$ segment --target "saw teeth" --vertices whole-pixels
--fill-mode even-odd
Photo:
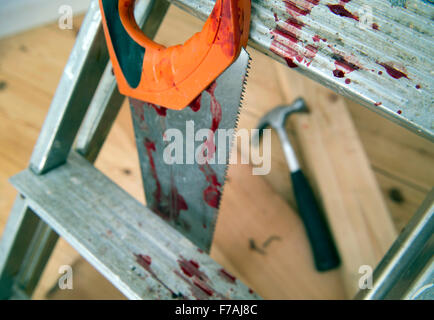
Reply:
[[[240,99],[240,103],[237,111],[237,115],[235,121],[234,133],[233,134],[229,143],[230,147],[228,162],[225,169],[224,177],[222,185],[221,197],[225,196],[224,195],[225,186],[228,176],[228,172],[230,164],[229,165],[229,160],[232,152],[237,152],[237,150],[232,150],[234,141],[236,134],[237,129],[238,131],[238,126],[241,112],[243,107],[244,97],[246,91],[247,81],[249,74],[250,66],[252,59],[248,53],[246,50],[246,52],[248,55],[248,62],[246,68],[245,76],[242,85],[242,87]],[[215,226],[218,220],[218,214],[217,216],[217,220],[215,224],[213,225]]]

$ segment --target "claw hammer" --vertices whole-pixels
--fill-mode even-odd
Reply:
[[[269,126],[276,130],[282,146],[289,169],[295,197],[299,212],[312,248],[316,269],[319,271],[326,271],[337,267],[341,262],[325,217],[321,211],[313,193],[312,189],[300,167],[296,156],[285,129],[285,122],[288,116],[297,112],[307,112],[306,104],[302,98],[298,98],[293,104],[276,107],[261,118],[258,126],[260,136],[264,128]]]

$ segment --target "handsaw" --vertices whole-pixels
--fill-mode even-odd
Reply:
[[[141,32],[134,19],[134,1],[122,0],[100,0],[104,31],[111,60],[120,92],[129,97],[147,205],[154,212],[182,233],[200,248],[208,252],[211,245],[227,169],[234,131],[236,127],[249,66],[250,58],[245,48],[247,44],[250,20],[250,0],[217,0],[213,10],[201,32],[197,33],[184,44],[167,48],[150,40]],[[217,139],[221,134],[225,139]]]

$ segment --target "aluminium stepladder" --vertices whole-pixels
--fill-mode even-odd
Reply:
[[[100,173],[89,163],[94,161],[124,98],[117,93],[115,82],[107,65],[108,58],[99,19],[97,2],[93,1],[57,91],[30,163],[30,169],[16,176],[12,181],[20,192],[13,209],[0,246],[0,298],[22,297],[31,296],[44,267],[58,238],[58,233],[69,242],[122,292],[129,298],[176,298],[189,292],[194,285],[178,278],[165,266],[176,265],[176,252],[180,250],[199,261],[207,274],[216,276],[217,287],[213,297],[219,298],[218,292],[222,292],[229,287],[218,279],[219,266],[180,235],[160,221]],[[432,203],[433,197],[432,192],[416,220],[422,223],[424,232],[418,232],[416,236],[404,238],[410,242],[407,257],[415,257],[426,243],[432,246]],[[152,2],[146,2],[141,9],[145,32],[151,36],[155,33],[167,9],[168,3],[159,0]],[[210,7],[210,1],[173,1],[194,10],[204,10]],[[231,297],[252,298],[249,289],[239,283]],[[145,269],[141,272],[151,276],[142,281],[137,281],[138,274],[128,261],[138,261]],[[111,242],[103,237],[108,228],[115,228],[119,233],[120,242]],[[128,223],[128,219],[145,226],[139,231]],[[104,205],[96,208],[94,200],[103,198]],[[419,230],[422,225],[415,222],[411,231]],[[147,257],[151,254],[160,258],[150,261]],[[69,154],[76,137],[76,150]],[[260,6],[264,1],[256,1],[255,5]],[[196,289],[196,295],[204,294]],[[100,77],[101,83],[95,93]],[[172,288],[181,288],[176,293]],[[198,298],[192,294],[189,298]],[[133,260],[132,253],[137,255]],[[379,295],[370,298],[383,297]]]

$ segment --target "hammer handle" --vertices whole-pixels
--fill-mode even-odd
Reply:
[[[326,220],[317,203],[311,187],[302,171],[300,169],[291,173],[291,178],[298,209],[308,236],[313,253],[316,269],[319,271],[325,271],[338,267],[341,262]]]

